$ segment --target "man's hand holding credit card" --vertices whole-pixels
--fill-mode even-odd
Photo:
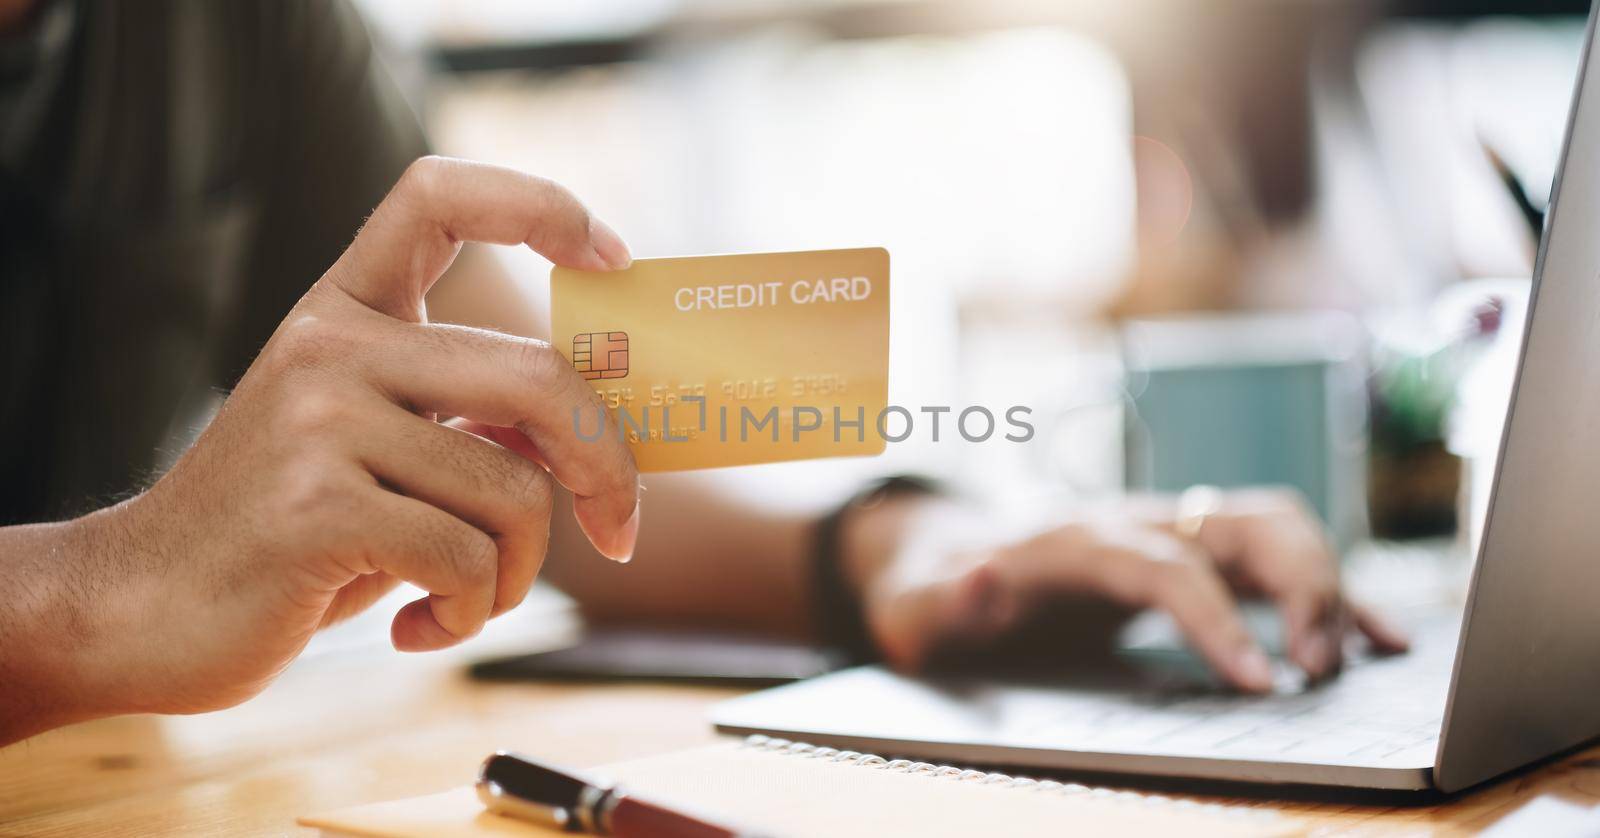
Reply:
[[[823,251],[638,259],[626,270],[602,273],[557,267],[551,277],[552,340],[615,415],[614,423],[604,423],[599,410],[572,416],[579,439],[595,439],[602,433],[622,433],[641,472],[699,469],[827,457],[876,455],[886,448],[880,424],[887,404],[889,325],[889,255],[881,247]]]

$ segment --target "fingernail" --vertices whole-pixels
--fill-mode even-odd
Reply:
[[[1328,636],[1319,631],[1311,634],[1304,639],[1301,645],[1301,663],[1309,675],[1316,677],[1326,673],[1332,662],[1332,645]]]
[[[1249,689],[1264,691],[1271,689],[1273,682],[1273,675],[1271,663],[1264,653],[1257,649],[1251,648],[1243,651],[1236,657],[1234,670],[1236,678],[1241,685]]]
[[[631,265],[632,257],[627,246],[616,232],[608,225],[597,217],[591,215],[589,222],[590,244],[602,261],[613,270],[625,269]]]
[[[619,554],[608,556],[620,564],[625,564],[630,561],[636,548],[637,537],[640,524],[640,504],[636,501],[635,508],[627,521],[622,527],[621,538],[621,548],[618,553]]]

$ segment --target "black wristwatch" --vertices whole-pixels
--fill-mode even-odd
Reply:
[[[817,635],[826,646],[841,653],[851,665],[878,661],[881,656],[868,628],[860,599],[847,582],[840,562],[842,546],[840,537],[844,519],[857,510],[874,506],[891,497],[943,494],[938,484],[927,478],[902,475],[879,480],[853,495],[848,501],[818,521],[813,531],[811,557],[814,613]]]

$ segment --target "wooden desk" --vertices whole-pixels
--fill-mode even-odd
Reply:
[[[497,747],[516,747],[575,764],[593,764],[705,743],[716,737],[704,720],[707,706],[735,693],[729,690],[659,686],[480,685],[461,676],[459,657],[368,654],[327,655],[299,663],[263,695],[233,710],[188,718],[126,717],[61,729],[0,751],[0,835],[94,836],[149,835],[308,835],[292,823],[297,814],[441,790],[468,782],[481,759]],[[1302,814],[1329,834],[1457,835],[1480,830],[1544,794],[1592,805],[1600,802],[1600,752],[1598,748],[1442,804],[1401,808],[1324,803],[1259,803]]]

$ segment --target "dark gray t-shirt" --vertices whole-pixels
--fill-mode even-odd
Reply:
[[[160,459],[157,449],[198,393],[231,385],[300,294],[338,257],[370,210],[424,145],[416,120],[378,65],[362,23],[345,3],[328,0],[81,0],[46,2],[26,29],[0,41],[0,447],[0,524],[53,519],[86,511],[146,485]]]

